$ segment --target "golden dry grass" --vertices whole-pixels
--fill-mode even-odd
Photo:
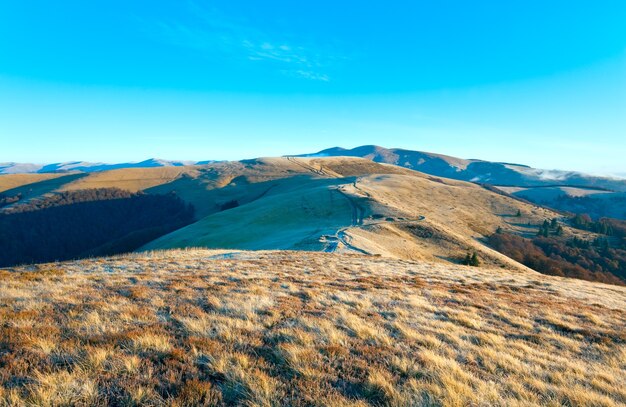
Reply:
[[[195,174],[195,166],[176,167],[171,166],[169,167],[135,168],[128,168],[97,172],[90,173],[85,177],[65,185],[58,189],[62,191],[99,188],[109,188],[113,187],[135,192],[171,182],[185,174]]]
[[[21,187],[26,185],[49,180],[65,176],[68,174],[60,173],[47,173],[43,174],[0,174],[0,193],[12,189]]]
[[[560,405],[616,406],[626,404],[626,288],[544,276],[535,273],[471,268],[363,256],[296,252],[236,252],[189,250],[151,253],[0,270],[0,405],[249,405],[365,406]]]
[[[168,193],[174,191],[184,200],[194,205],[197,222],[147,244],[144,249],[153,250],[192,247],[248,249],[326,250],[329,236],[335,237],[341,232],[345,238],[332,250],[353,252],[358,251],[390,257],[412,260],[458,262],[470,251],[476,251],[485,265],[496,267],[519,268],[523,266],[492,250],[484,244],[484,238],[495,232],[498,227],[510,232],[535,235],[538,225],[559,215],[551,211],[491,192],[475,184],[433,177],[398,166],[375,163],[366,159],[349,157],[306,158],[280,157],[182,167],[130,168],[90,173],[83,176],[56,179],[29,193],[28,198],[52,192],[92,188],[115,187],[132,191],[143,190],[153,193]],[[362,214],[362,224],[352,226],[355,205]],[[220,205],[235,200],[239,206],[223,213]],[[571,234],[571,229],[566,226],[566,235]],[[0,176],[0,187],[3,179],[14,179]],[[522,216],[514,217],[519,209]]]
[[[209,214],[195,223],[166,235],[144,246],[147,251],[191,247],[224,248],[250,250],[274,249],[289,250],[324,250],[327,236],[336,236],[340,231],[345,238],[334,250],[351,252],[358,251],[401,259],[453,262],[458,263],[469,250],[478,252],[483,263],[493,267],[526,268],[486,246],[483,240],[500,228],[506,231],[535,234],[538,225],[559,215],[552,211],[497,194],[471,183],[433,177],[397,166],[375,163],[365,159],[346,157],[318,158],[289,158],[261,158],[244,163],[235,162],[214,164],[201,168],[196,179],[184,178],[154,189],[161,192],[173,189],[199,208],[198,215]],[[242,206],[220,213],[214,203],[236,199]],[[358,208],[363,220],[356,226],[350,206]],[[519,210],[523,216],[514,217]]]

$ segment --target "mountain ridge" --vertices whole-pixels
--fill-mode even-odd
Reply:
[[[551,234],[560,226],[559,251],[567,240],[592,241],[603,237],[590,232],[573,228],[566,214],[516,198],[492,186],[434,176],[393,164],[379,163],[365,158],[340,156],[317,158],[278,157],[181,167],[130,168],[88,173],[24,174],[0,176],[1,205],[7,222],[18,219],[11,214],[20,206],[38,207],[38,202],[62,194],[70,197],[94,194],[88,190],[108,188],[162,196],[173,194],[195,209],[192,223],[160,236],[146,239],[139,235],[128,236],[132,244],[131,250],[154,250],[195,247],[248,250],[270,249],[360,253],[411,260],[422,260],[460,263],[468,253],[475,252],[483,265],[524,270],[527,266],[492,249],[487,242],[494,233],[508,233],[529,238],[537,237],[538,228],[550,220],[554,223]],[[21,215],[22,223],[14,223],[14,233],[6,226],[4,236],[9,242],[16,233],[45,225],[36,219],[42,212]],[[603,281],[613,277],[604,271],[617,271],[615,263],[607,263],[590,271],[574,268],[576,276]],[[52,242],[58,240],[42,229],[40,233]],[[102,217],[102,213],[93,213],[94,221]],[[615,237],[615,248],[623,247]],[[541,263],[542,270],[552,271]],[[615,251],[616,259],[623,254]]]
[[[4,162],[0,163],[0,175],[5,174],[38,173],[52,173],[77,171],[82,172],[93,172],[106,171],[116,169],[166,167],[172,166],[177,167],[208,164],[218,162],[218,160],[204,160],[200,161],[184,160],[170,160],[155,158],[150,158],[145,160],[136,162],[116,163],[89,162],[85,161],[73,161],[44,164],[21,163],[13,162]]]
[[[458,158],[442,154],[411,150],[400,148],[386,148],[374,145],[366,145],[348,149],[337,146],[314,153],[296,155],[300,157],[348,156],[365,158],[377,162],[397,165],[436,176],[440,176],[465,181],[507,186],[520,186],[529,187],[544,186],[556,183],[579,186],[605,188],[621,192],[626,191],[626,179],[606,176],[596,176],[576,171],[538,169],[522,164]]]
[[[613,175],[597,175],[579,171],[551,169],[538,169],[525,164],[500,161],[491,161],[473,158],[466,159],[443,154],[400,148],[387,148],[375,145],[363,145],[352,148],[334,147],[321,150],[315,153],[295,154],[287,154],[282,157],[321,157],[346,156],[366,158],[376,162],[392,164],[424,172],[431,175],[444,176],[465,181],[497,184],[503,180],[502,175],[494,175],[487,172],[490,168],[505,172],[509,170],[526,176],[526,184],[517,186],[544,186],[546,181],[563,181],[577,177],[589,180],[578,186],[586,186],[594,180],[614,181],[623,183],[626,192],[626,173],[620,173]],[[146,168],[168,166],[179,166],[202,165],[225,161],[223,160],[171,160],[155,158],[150,158],[142,161],[117,163],[74,161],[42,164],[10,162],[0,162],[0,174],[39,173],[69,172],[73,171],[90,172],[102,171],[125,168]],[[462,173],[471,165],[479,167],[470,172],[472,176]],[[501,185],[514,186],[510,181],[506,181]],[[456,172],[458,176],[451,176]]]

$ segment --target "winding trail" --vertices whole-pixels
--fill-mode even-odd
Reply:
[[[346,232],[352,228],[359,228],[364,229],[368,227],[387,223],[402,224],[409,224],[425,220],[425,216],[420,216],[416,219],[386,220],[381,220],[364,223],[365,219],[365,208],[357,203],[357,200],[347,193],[342,188],[346,185],[350,185],[356,190],[363,194],[366,200],[373,199],[370,193],[367,192],[358,186],[359,176],[350,184],[345,184],[332,189],[348,201],[351,209],[351,225],[339,228],[334,235],[322,235],[319,241],[326,244],[323,251],[329,253],[335,252],[339,248],[339,244],[343,245],[346,249],[371,256],[373,254],[352,244],[352,237]],[[295,157],[287,156],[286,159],[291,162],[317,175],[334,178],[341,178],[336,175],[325,172],[322,166],[318,169],[296,159]]]
[[[305,169],[318,175],[336,178],[337,177],[330,174],[329,174],[324,171],[322,166],[318,169],[303,162],[297,160],[295,157],[287,156],[286,159],[291,162]]]
[[[355,226],[362,225],[365,213],[365,209],[360,205],[356,203],[355,199],[351,197],[340,188],[342,187],[337,187],[339,188],[333,190],[337,192],[342,196],[349,202],[351,209],[352,217],[351,226]]]
[[[347,199],[350,205],[352,214],[351,225],[338,229],[334,236],[329,235],[325,235],[321,237],[320,241],[328,243],[323,252],[333,252],[337,250],[340,243],[348,249],[363,254],[371,255],[373,254],[352,244],[352,237],[346,232],[352,228],[359,228],[364,229],[368,227],[388,223],[400,224],[404,223],[408,224],[423,221],[425,216],[420,216],[416,219],[390,220],[384,220],[374,221],[364,224],[365,216],[365,208],[358,204],[356,200],[344,191],[341,186],[333,190],[337,192],[342,196]],[[358,179],[351,184],[355,189],[365,195],[366,199],[373,199],[370,194],[357,186]]]

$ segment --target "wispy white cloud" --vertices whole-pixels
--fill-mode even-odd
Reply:
[[[299,44],[283,36],[268,33],[261,30],[244,21],[237,21],[225,16],[215,9],[208,10],[192,2],[188,4],[190,13],[188,21],[158,21],[156,25],[159,35],[170,43],[182,47],[195,49],[208,54],[221,54],[230,58],[262,63],[262,62],[275,64],[276,71],[288,76],[317,81],[330,82],[328,71],[334,63],[341,59],[331,52],[321,52],[319,46],[315,46]]]
[[[289,76],[293,76],[300,77],[305,79],[321,81],[325,82],[329,82],[330,78],[328,75],[321,73],[309,70],[305,70],[299,69],[301,70],[282,70],[281,73]]]

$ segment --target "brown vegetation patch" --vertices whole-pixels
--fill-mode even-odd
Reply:
[[[313,405],[346,406],[369,405],[586,405],[613,406],[626,404],[625,288],[529,273],[412,262],[362,256],[293,252],[244,252],[215,260],[216,251],[192,250],[142,254],[41,266],[32,272],[19,267],[3,273],[0,283],[0,405]]]

